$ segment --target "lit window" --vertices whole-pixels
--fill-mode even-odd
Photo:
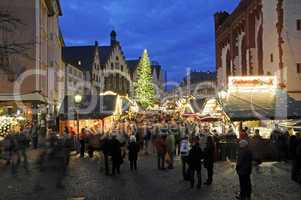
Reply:
[[[297,26],[297,30],[300,31],[301,31],[301,19],[297,19],[297,24],[296,22]]]
[[[297,73],[301,74],[301,63],[297,63]]]
[[[78,65],[81,65],[82,64],[80,60],[78,61]]]

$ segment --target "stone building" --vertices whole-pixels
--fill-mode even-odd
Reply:
[[[152,72],[152,76],[153,82],[156,87],[157,92],[159,92],[159,94],[163,94],[165,90],[166,76],[165,72],[160,64],[156,61],[152,61],[151,64]],[[127,64],[129,69],[130,75],[132,82],[135,82],[137,79],[137,71],[140,59],[135,59],[137,60],[127,60]]]
[[[74,66],[70,64],[66,64],[65,69],[65,95],[68,96],[84,95],[84,74],[81,68]]]
[[[297,99],[301,99],[301,5],[301,0],[241,0],[236,9],[230,14],[226,12],[219,12],[215,14],[216,52],[216,60],[217,80],[219,88],[226,87],[229,76],[275,75],[278,79],[279,87],[286,89],[289,94]]]
[[[117,41],[116,32],[112,30],[111,35],[111,42],[109,46],[99,46],[97,40],[94,45],[80,46],[67,46],[63,48],[63,58],[65,62],[79,68],[84,72],[85,88],[85,93],[98,94],[107,91],[112,91],[117,93],[123,95],[129,94],[130,86],[130,80],[128,68],[125,59],[120,43]]]
[[[61,57],[61,49],[64,44],[58,23],[59,19],[62,14],[59,0],[28,0],[24,1],[16,0],[0,0],[0,11],[2,19],[7,18],[0,22],[0,46],[0,101],[6,106],[14,105],[18,102],[22,102],[28,106],[28,112],[31,113],[33,108],[39,104],[44,105],[46,112],[51,114],[55,113],[63,97],[64,89],[64,76],[63,78],[64,66]]]

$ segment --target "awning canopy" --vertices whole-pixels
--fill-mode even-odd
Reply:
[[[60,119],[66,120],[70,120],[77,119],[77,112],[78,114],[79,119],[102,119],[109,116],[113,115],[115,113],[118,96],[116,95],[103,95],[99,96],[85,95],[87,96],[82,96],[82,100],[81,103],[76,104],[74,97],[75,96],[67,96],[65,97],[59,112]]]
[[[22,94],[0,94],[0,102],[18,101],[21,102],[47,102],[47,99],[41,95],[41,94],[37,92],[32,92],[34,93]]]
[[[261,120],[288,119],[301,119],[301,102],[296,101],[291,97],[285,91],[281,90],[276,90],[273,92],[236,92],[230,93],[222,99],[220,99],[220,103],[223,108],[223,110],[229,117],[233,121]]]

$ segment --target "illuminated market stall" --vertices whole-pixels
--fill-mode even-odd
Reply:
[[[218,99],[224,112],[233,124],[237,134],[240,129],[246,125],[253,133],[255,128],[260,130],[260,135],[264,138],[269,138],[272,131],[276,124],[283,123],[290,119],[301,119],[301,103],[295,100],[287,94],[287,92],[278,88],[276,78],[272,76],[265,76],[259,77],[256,76],[252,77],[230,77],[228,91],[226,92],[221,92]]]
[[[15,132],[19,132],[21,127],[26,125],[30,123],[35,120],[38,126],[45,125],[46,127],[46,117],[48,110],[46,103],[46,99],[41,95],[37,93],[30,93],[32,94],[16,95],[1,95],[0,98],[0,141],[7,135]]]
[[[105,133],[111,131],[113,127],[115,120],[125,111],[129,109],[129,104],[126,98],[113,94],[107,94],[103,95],[98,95],[90,96],[92,95],[78,96],[66,96],[61,107],[59,117],[59,131],[62,135],[65,127],[66,127],[74,133],[78,133],[83,128],[87,128],[93,133]]]

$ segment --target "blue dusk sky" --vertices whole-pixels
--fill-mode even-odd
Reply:
[[[169,81],[173,81],[180,82],[186,73],[186,68],[190,68],[196,70],[215,71],[215,51],[214,20],[213,16],[215,12],[225,10],[231,12],[238,4],[240,0],[62,0],[61,4],[63,12],[60,22],[64,38],[67,45],[77,45],[94,44],[94,40],[98,40],[100,45],[108,45],[110,41],[109,34],[114,29],[117,33],[117,38],[120,42],[127,59],[133,59],[137,58],[141,55],[144,48],[148,49],[151,59],[159,62],[167,72],[167,77]]]

